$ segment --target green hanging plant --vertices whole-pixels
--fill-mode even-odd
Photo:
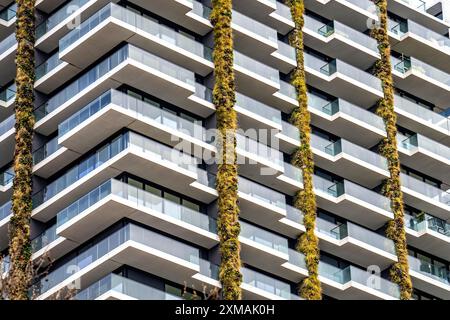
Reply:
[[[35,0],[16,0],[17,6],[16,38],[18,43],[16,59],[16,88],[15,114],[16,122],[14,165],[15,178],[13,182],[12,209],[13,214],[10,223],[9,233],[10,237],[9,250],[11,264],[8,280],[8,297],[12,300],[25,300],[29,298],[28,293],[32,278],[32,274],[30,230],[30,223],[32,208],[32,174],[33,164],[32,149],[33,131],[35,120],[33,112],[34,104],[35,63],[34,54],[35,32]]]
[[[294,71],[292,77],[292,82],[298,94],[298,105],[291,114],[291,123],[299,129],[300,135],[300,146],[293,155],[292,164],[296,166],[302,170],[303,182],[304,188],[297,193],[293,205],[304,213],[303,223],[307,231],[299,237],[297,244],[297,250],[304,254],[306,264],[308,271],[308,277],[303,280],[299,287],[299,294],[304,298],[310,300],[320,300],[322,296],[321,284],[318,278],[318,271],[320,254],[319,245],[319,240],[315,234],[316,212],[316,200],[313,185],[314,161],[310,143],[311,137],[310,114],[308,110],[306,79],[304,68],[304,48],[303,37],[304,13],[305,9],[303,0],[287,0],[295,26],[290,38],[291,45],[296,49],[297,66]]]
[[[398,284],[400,288],[401,298],[407,300],[411,298],[412,290],[412,283],[409,275],[408,256],[406,237],[406,233],[404,223],[404,213],[403,194],[401,190],[400,171],[400,163],[397,145],[397,118],[394,109],[394,89],[391,65],[391,50],[389,41],[388,30],[387,0],[374,0],[379,11],[380,25],[372,29],[371,36],[377,40],[381,59],[375,63],[375,73],[382,83],[384,98],[378,102],[377,110],[377,114],[383,118],[385,125],[387,136],[382,142],[380,146],[380,153],[387,158],[390,178],[386,180],[383,189],[385,195],[390,199],[392,211],[394,215],[394,219],[389,222],[386,231],[387,236],[394,241],[398,260],[391,268],[390,273],[392,281]]]
[[[219,160],[216,187],[218,194],[218,232],[220,244],[221,261],[219,273],[219,277],[222,284],[222,297],[227,300],[237,300],[242,298],[241,288],[242,276],[240,272],[241,265],[239,236],[240,232],[238,198],[238,174],[236,146],[237,115],[234,108],[235,102],[235,82],[233,64],[233,38],[231,26],[232,16],[232,0],[212,0],[213,7],[210,18],[214,29],[214,47],[213,54],[215,83],[213,91],[213,102],[216,108],[217,124],[217,129],[220,136],[218,148],[218,156]]]

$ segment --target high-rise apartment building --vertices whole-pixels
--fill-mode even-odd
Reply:
[[[35,299],[53,299],[69,289],[74,299],[205,299],[221,286],[217,272],[221,263],[217,230],[217,193],[215,189],[216,117],[211,95],[214,84],[213,28],[210,22],[211,2],[192,0],[37,0],[35,135],[33,145],[32,259],[36,262],[49,260],[48,273],[34,280]],[[311,142],[315,165],[313,180],[317,206],[316,232],[320,250],[319,276],[324,299],[399,299],[399,287],[389,279],[389,269],[398,259],[393,241],[386,236],[386,224],[393,218],[390,201],[383,193],[383,183],[389,177],[388,160],[377,151],[387,132],[382,118],[375,113],[376,104],[383,96],[381,81],[373,73],[373,66],[380,58],[376,40],[370,36],[370,27],[380,19],[371,0],[305,0],[304,55],[312,133]],[[288,5],[276,0],[233,0],[234,70],[236,81],[236,109],[239,127],[236,149],[238,157],[242,293],[244,299],[300,299],[297,286],[308,274],[303,255],[295,249],[298,236],[305,232],[301,211],[294,207],[294,195],[303,187],[301,170],[289,163],[299,144],[299,129],[289,123],[289,115],[298,104],[296,91],[290,82],[297,55],[288,38],[294,26]],[[405,226],[414,299],[450,299],[450,55],[449,22],[444,19],[446,0],[428,2],[420,0],[388,0],[390,40],[391,44],[402,188],[405,206]],[[2,275],[8,271],[8,230],[10,218],[13,171],[16,38],[15,34],[16,6],[13,0],[0,0],[0,251],[6,256]]]

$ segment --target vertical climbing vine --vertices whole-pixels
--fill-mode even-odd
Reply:
[[[235,84],[233,64],[233,39],[231,26],[232,16],[232,0],[212,0],[211,22],[214,29],[214,42],[213,59],[215,67],[214,73],[215,81],[213,92],[213,102],[216,108],[217,128],[219,136],[218,155],[219,160],[216,187],[218,194],[218,232],[220,243],[221,262],[219,273],[219,277],[222,284],[222,295],[224,299],[229,300],[241,299],[241,292],[240,285],[242,281],[242,276],[240,272],[241,263],[240,256],[240,244],[238,239],[240,232],[238,198],[238,180],[236,146],[237,115],[234,108],[235,100]]]
[[[316,220],[316,201],[313,186],[313,180],[314,166],[313,155],[310,144],[311,137],[310,116],[308,108],[306,80],[304,66],[304,50],[303,35],[302,31],[304,23],[304,13],[305,9],[303,0],[287,0],[295,26],[290,38],[291,45],[296,49],[297,66],[294,71],[292,77],[292,83],[296,89],[298,96],[298,105],[291,114],[291,123],[299,129],[300,135],[300,146],[294,154],[292,160],[293,165],[300,168],[302,172],[304,188],[296,194],[294,205],[298,209],[302,211],[304,216],[303,223],[307,231],[298,238],[297,250],[305,255],[305,260],[308,271],[308,277],[302,281],[299,287],[299,294],[304,298],[310,300],[320,300],[322,297],[321,286],[318,276],[319,256],[320,256],[318,239],[314,232]]]
[[[385,125],[387,136],[382,142],[380,146],[380,153],[387,158],[390,177],[385,183],[383,189],[386,196],[390,199],[392,211],[394,215],[394,219],[389,222],[386,232],[387,236],[394,241],[398,260],[392,267],[390,271],[390,275],[393,282],[397,283],[400,287],[401,299],[410,299],[412,292],[412,284],[409,274],[408,257],[404,219],[403,195],[401,190],[400,171],[400,164],[397,146],[397,138],[396,115],[394,109],[394,90],[391,63],[391,53],[388,32],[387,0],[374,0],[379,12],[380,24],[372,29],[372,36],[377,40],[379,51],[381,58],[375,65],[375,73],[381,81],[384,97],[378,103],[377,110],[377,114],[383,118]]]
[[[30,220],[32,209],[32,149],[33,129],[35,121],[33,112],[34,102],[35,63],[34,56],[35,30],[35,0],[16,0],[17,6],[16,38],[18,43],[16,61],[17,70],[16,77],[16,87],[15,116],[16,120],[15,133],[14,169],[15,175],[13,183],[12,206],[13,215],[10,221],[10,246],[9,250],[11,266],[8,281],[8,295],[11,300],[23,300],[28,299],[28,291],[32,276],[30,230]]]

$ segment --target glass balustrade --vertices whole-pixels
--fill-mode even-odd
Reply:
[[[195,96],[204,100],[210,103],[212,103],[213,99],[212,94],[212,89],[208,88],[205,86],[197,82],[195,84]]]
[[[195,86],[195,77],[194,73],[159,57],[134,46],[130,45],[125,45],[106,59],[93,68],[52,97],[44,104],[35,110],[35,114],[38,121],[48,114],[53,111],[78,94],[100,78],[126,60],[131,59],[162,72],[167,75],[175,78],[187,84]]]
[[[427,214],[423,214],[415,217],[411,216],[412,215],[405,214],[405,224],[408,228],[418,232],[424,232],[428,229],[448,237],[450,237],[450,223],[444,220]]]
[[[60,149],[61,147],[58,143],[58,136],[56,136],[37,150],[33,152],[33,164],[35,165],[39,163]]]
[[[332,101],[327,100],[316,95],[310,92],[308,95],[308,106],[325,114],[329,116],[332,116],[339,112],[345,114],[383,131],[385,131],[385,127],[382,118],[373,113],[348,102],[342,99],[336,99]]]
[[[12,214],[12,206],[11,201],[6,202],[8,203],[3,204],[0,208],[0,221],[8,217]]]
[[[97,113],[108,105],[114,105],[131,113],[136,119],[146,121],[154,121],[173,129],[178,130],[202,141],[206,140],[206,132],[202,124],[184,119],[170,112],[164,110],[147,102],[141,100],[122,92],[113,89],[104,93],[79,111],[61,123],[58,129],[61,136],[72,130],[79,125]]]
[[[241,268],[242,278],[243,283],[277,296],[286,299],[291,299],[290,285],[289,284],[276,279],[270,277],[255,271],[247,268]]]
[[[392,64],[394,69],[403,74],[409,71],[417,72],[438,82],[446,86],[450,86],[450,74],[447,73],[432,66],[413,57],[404,57],[400,58],[392,57]]]
[[[4,39],[0,42],[0,57],[4,54],[15,45],[17,45],[16,36],[15,38],[15,33],[13,33]]]
[[[400,291],[398,286],[394,283],[379,276],[373,274],[369,271],[364,270],[358,268],[354,266],[349,266],[350,270],[349,270],[351,281],[353,281],[380,292],[398,299],[400,298]]]
[[[348,221],[347,228],[348,236],[367,244],[382,250],[396,256],[396,254],[394,242],[390,239],[384,236],[349,222]]]
[[[0,137],[8,132],[15,127],[15,114],[13,114],[0,123]]]
[[[36,38],[38,39],[42,37],[42,36],[62,22],[75,12],[74,8],[79,9],[89,2],[89,0],[71,0],[59,9],[43,22],[37,26],[36,31]]]
[[[272,190],[264,186],[251,181],[246,179],[242,177],[239,177],[238,188],[239,191],[252,197],[262,201],[269,204],[276,206],[282,209],[286,209],[286,201],[285,196],[281,193]]]
[[[57,215],[57,227],[61,226],[79,215],[89,208],[108,196],[112,195],[128,201],[133,205],[137,206],[137,208],[148,209],[158,212],[210,232],[216,233],[216,221],[208,216],[197,211],[188,208],[176,203],[155,195],[149,192],[119,181],[114,179],[111,179],[88,193],[61,211]]]
[[[183,243],[133,224],[128,224],[107,237],[80,253],[75,257],[64,264],[55,269],[46,276],[42,278],[34,284],[33,288],[37,294],[43,294],[71,276],[76,268],[78,273],[99,259],[103,257],[115,249],[129,241],[135,242],[163,252],[170,255],[191,263],[199,265],[199,250]]]
[[[293,125],[288,122],[284,121],[282,121],[282,134],[286,136],[299,142],[300,142],[300,133],[297,127]]]
[[[8,184],[12,183],[13,180],[15,175],[14,170],[12,167],[11,168],[7,168],[7,169],[0,173],[0,186],[7,186]]]
[[[316,175],[313,176],[314,187],[315,189],[334,197],[338,197],[344,193],[344,185],[342,182],[338,182],[330,181],[326,179]]]
[[[405,174],[401,174],[401,179],[402,185],[406,188],[411,190],[419,194],[427,197],[431,200],[439,202],[445,205],[450,206],[450,193],[440,189],[415,178]]]
[[[62,64],[63,61],[59,59],[59,52],[57,52],[54,54],[43,63],[36,68],[36,81],[40,79],[61,64]]]
[[[239,134],[236,134],[236,142],[237,148],[241,149],[249,153],[254,154],[267,160],[278,166],[283,166],[284,163],[283,158],[283,154],[279,151],[264,144]]]
[[[192,12],[201,17],[208,20],[211,14],[212,9],[211,8],[204,5],[200,2],[195,0],[192,1],[193,5],[193,10]]]
[[[232,10],[232,22],[238,26],[242,28],[246,29],[270,41],[277,42],[277,31],[274,29],[247,16],[246,16],[239,12]]]
[[[288,44],[281,41],[278,41],[278,53],[287,58],[292,60],[296,62],[296,53],[295,48]]]
[[[115,274],[110,274],[102,279],[94,283],[85,289],[75,295],[74,300],[95,300],[107,292],[111,291],[131,297],[138,300],[182,300],[182,298],[163,291],[134,280]]]
[[[400,0],[400,1],[413,8],[422,11],[426,11],[426,2],[423,0]]]
[[[57,179],[49,184],[42,190],[33,196],[33,203],[35,208],[40,205],[85,176],[99,167],[123,151],[128,148],[132,151],[142,152],[149,156],[156,157],[162,160],[166,160],[182,168],[193,172],[197,172],[197,166],[194,158],[177,150],[161,144],[153,140],[132,132],[127,132],[114,139],[83,161],[63,174]]]
[[[276,5],[276,13],[282,17],[284,18],[292,21],[292,17],[291,12],[289,6],[286,5],[278,1],[275,1]]]
[[[450,273],[448,269],[444,265],[440,266],[432,264],[432,263],[412,256],[408,256],[410,270],[420,273],[430,278],[438,281],[447,285],[450,285]]]
[[[31,241],[32,251],[36,252],[45,247],[54,241],[58,238],[56,231],[57,226],[58,225],[54,224],[37,237]]]
[[[343,24],[337,21],[333,21],[329,23],[324,23],[310,16],[305,16],[305,27],[325,37],[335,34],[339,35],[353,42],[371,50],[375,52],[378,52],[377,44],[376,40],[365,34]]]
[[[281,112],[278,110],[262,103],[256,100],[246,96],[236,91],[236,105],[240,107],[253,113],[263,117],[268,120],[272,121],[278,124],[281,124]]]
[[[18,3],[14,2],[13,3],[6,7],[0,11],[0,20],[6,21],[8,22],[14,18],[16,17],[17,11],[17,4]]]
[[[303,182],[302,173],[301,169],[286,162],[284,164],[284,175],[289,178],[291,179],[302,183]]]
[[[419,134],[415,134],[409,137],[406,137],[398,133],[398,138],[400,146],[410,151],[414,151],[418,148],[421,148],[435,154],[436,155],[445,159],[450,159],[450,148],[440,143],[430,139],[424,136]]]
[[[234,51],[234,62],[235,66],[238,66],[269,80],[276,83],[280,83],[279,74],[278,70],[260,62],[249,57],[239,52]]]
[[[292,99],[298,100],[297,99],[297,93],[295,87],[289,83],[281,80],[279,81],[280,85],[280,89],[279,93],[280,93]]]
[[[15,98],[16,92],[16,86],[15,81],[14,83],[5,88],[3,88],[0,92],[0,101],[6,103]]]
[[[412,115],[413,116],[418,117],[422,121],[428,122],[431,127],[439,127],[445,130],[450,131],[450,120],[442,115],[424,107],[419,104],[412,101],[406,98],[395,95],[395,107]]]
[[[358,185],[347,180],[344,180],[344,189],[346,194],[357,199],[361,199],[365,202],[384,210],[391,212],[390,200],[386,197],[378,193],[371,190]]]
[[[330,76],[337,72],[352,79],[362,83],[374,89],[381,90],[381,84],[380,80],[376,77],[366,72],[355,67],[340,60],[332,60],[331,62],[327,62],[321,59],[310,54],[305,54],[305,66],[328,76]]]
[[[264,246],[275,250],[280,252],[284,254],[288,254],[288,243],[287,239],[270,232],[264,230],[243,221],[240,221],[241,230],[240,235],[242,237],[253,241]]]

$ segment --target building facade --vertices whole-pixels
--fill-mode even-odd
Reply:
[[[48,273],[34,280],[34,299],[63,298],[67,290],[73,299],[209,299],[220,289],[218,270],[220,259],[217,219],[215,108],[212,102],[214,64],[212,60],[214,41],[210,20],[211,2],[192,0],[37,0],[35,111],[32,232],[33,262],[48,265]],[[375,105],[383,96],[380,79],[373,75],[373,64],[380,59],[376,40],[370,36],[370,27],[380,19],[371,0],[305,0],[304,55],[312,133],[311,143],[315,164],[313,180],[317,204],[316,232],[320,250],[319,276],[324,299],[399,299],[399,287],[390,280],[388,270],[398,260],[393,241],[386,237],[386,225],[393,217],[389,199],[383,195],[382,184],[389,176],[387,161],[377,150],[386,133],[382,118],[375,113]],[[236,109],[239,127],[236,148],[238,158],[242,292],[244,299],[278,299],[299,300],[298,285],[308,274],[303,255],[294,249],[299,235],[305,232],[302,213],[293,206],[294,195],[303,187],[301,171],[289,163],[300,142],[298,129],[289,123],[289,115],[298,104],[296,91],[290,82],[297,55],[288,38],[294,27],[289,7],[277,0],[233,0],[234,70],[236,81]],[[391,45],[402,187],[409,258],[409,272],[414,288],[413,299],[450,299],[450,62],[449,22],[445,19],[447,0],[427,2],[419,0],[389,0],[389,34]],[[0,251],[5,255],[2,275],[8,270],[8,229],[11,212],[14,139],[15,57],[17,46],[15,35],[16,5],[10,0],[0,0]]]

